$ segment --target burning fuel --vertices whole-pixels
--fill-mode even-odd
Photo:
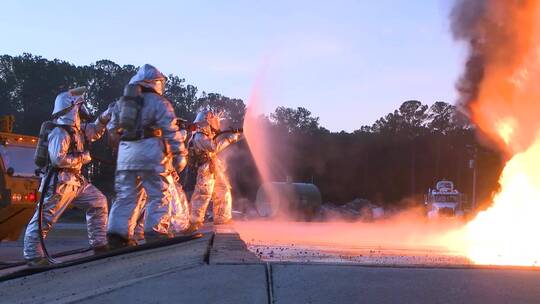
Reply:
[[[462,104],[472,118],[481,133],[503,150],[509,159],[500,179],[501,190],[494,197],[492,206],[479,214],[456,235],[455,245],[463,246],[462,250],[476,263],[506,265],[531,265],[538,266],[540,262],[540,248],[536,235],[540,230],[538,218],[540,207],[540,125],[540,110],[540,41],[539,36],[540,22],[538,18],[540,2],[534,0],[528,1],[486,1],[471,0],[458,2],[453,12],[453,30],[455,38],[468,44],[470,55],[462,78],[458,85],[461,95]]]
[[[263,245],[270,246],[287,244],[294,246],[339,246],[347,248],[364,247],[422,249],[442,248],[446,254],[466,257],[471,263],[482,264],[538,266],[540,262],[540,244],[536,239],[540,228],[540,139],[540,17],[540,1],[515,0],[501,1],[479,0],[458,0],[451,14],[452,32],[456,40],[465,43],[469,51],[463,74],[456,87],[460,96],[458,104],[474,123],[483,142],[488,142],[501,150],[508,160],[500,179],[500,191],[494,195],[489,208],[480,212],[467,224],[452,223],[440,224],[429,223],[412,211],[375,223],[348,223],[338,220],[321,223],[296,223],[284,221],[236,223],[236,228],[246,242],[255,249]],[[246,137],[264,182],[272,181],[272,148],[270,136],[255,115],[261,108],[260,88],[256,87],[249,103],[245,123]]]

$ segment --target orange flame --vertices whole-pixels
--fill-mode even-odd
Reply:
[[[507,164],[500,180],[503,189],[495,196],[493,206],[484,212],[479,213],[477,217],[464,228],[467,254],[474,262],[482,264],[540,266],[540,245],[537,235],[540,230],[540,222],[537,218],[540,214],[540,141],[538,141],[526,151],[515,155]]]
[[[443,234],[448,227],[437,227],[435,234],[427,233],[419,238],[427,224],[417,223],[418,219],[413,219],[414,225],[407,225],[409,220],[393,219],[385,223],[359,224],[330,223],[325,225],[280,223],[238,223],[236,228],[246,242],[323,242],[349,244],[353,245],[365,243],[384,244],[385,240],[394,243],[402,243],[403,235],[411,236],[406,243],[412,245],[441,245],[455,252],[461,252],[477,264],[540,266],[540,242],[537,237],[540,232],[540,150],[540,33],[540,1],[534,0],[512,1],[487,1],[488,5],[484,24],[480,23],[474,30],[480,32],[480,38],[493,38],[479,41],[484,61],[483,75],[478,93],[470,107],[471,116],[479,130],[497,143],[509,159],[500,179],[501,189],[494,197],[492,207],[478,214],[470,223],[447,234]],[[267,182],[270,177],[269,146],[254,120],[247,114],[245,126],[247,140],[263,179]],[[248,106],[248,114],[257,107],[259,100],[254,93]],[[368,234],[354,235],[358,230],[368,230]]]
[[[480,85],[478,97],[471,106],[473,119],[481,131],[497,142],[511,159],[507,162],[500,179],[501,191],[493,198],[493,205],[485,211],[479,213],[476,218],[461,230],[461,242],[467,255],[476,263],[484,264],[538,266],[540,261],[540,244],[537,235],[540,231],[540,222],[537,218],[540,214],[540,139],[537,134],[540,129],[540,42],[538,36],[539,23],[538,14],[540,6],[538,1],[492,1],[488,13],[493,20],[504,20],[512,22],[484,25],[484,31],[501,31],[494,36],[501,37],[500,32],[504,32],[507,44],[495,39],[485,42],[485,61],[484,76]],[[506,17],[497,19],[502,13]]]

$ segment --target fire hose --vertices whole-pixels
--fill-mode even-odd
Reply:
[[[38,208],[38,224],[39,236],[40,246],[41,246],[46,259],[52,264],[56,264],[61,263],[50,256],[46,247],[43,232],[43,213],[45,196],[47,195],[52,177],[57,171],[53,166],[47,172],[43,185],[42,191],[42,195],[40,197]]]
[[[201,238],[204,234],[198,233],[192,235],[182,236],[161,240],[140,245],[121,248],[96,255],[85,256],[71,260],[69,260],[62,262],[58,262],[50,266],[42,267],[38,267],[24,268],[9,274],[0,277],[0,282],[2,282],[50,270],[68,267],[82,264],[106,258],[137,252],[178,244]],[[73,251],[73,253],[78,253],[89,250],[83,249],[85,250],[79,250]],[[63,256],[72,253],[72,252],[66,252]]]

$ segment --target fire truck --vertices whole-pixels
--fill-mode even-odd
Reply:
[[[427,212],[427,216],[429,219],[442,218],[458,218],[464,216],[464,208],[465,196],[456,189],[454,187],[454,183],[447,180],[443,180],[436,183],[435,189],[429,189],[428,192],[425,196],[425,204]]]
[[[40,179],[36,172],[36,167],[33,160],[34,153],[37,143],[38,137],[16,134],[12,133],[14,117],[10,115],[0,117],[0,241],[7,240],[16,241],[32,216],[38,199],[38,191]]]

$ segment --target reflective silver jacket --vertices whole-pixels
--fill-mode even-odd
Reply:
[[[72,130],[75,130],[73,137],[75,140],[74,151],[69,151],[71,144],[71,137],[66,130],[60,127],[55,127],[48,136],[48,150],[50,159],[53,166],[60,169],[58,175],[58,182],[63,183],[80,186],[84,178],[80,172],[84,162],[82,155],[89,148],[84,146],[85,138],[87,142],[92,142],[100,138],[103,134],[106,126],[97,119],[92,123],[83,123],[79,128],[72,125]]]
[[[118,151],[117,170],[154,170],[164,173],[168,155],[165,155],[165,150],[164,141],[168,142],[171,153],[185,153],[186,149],[184,144],[185,136],[179,130],[176,120],[176,116],[173,108],[169,101],[164,97],[154,93],[143,93],[144,103],[140,115],[142,128],[149,127],[153,127],[161,129],[162,133],[162,137],[153,137],[130,141],[120,141]],[[112,132],[118,128],[120,110],[118,104],[112,108],[112,117],[107,127]]]

